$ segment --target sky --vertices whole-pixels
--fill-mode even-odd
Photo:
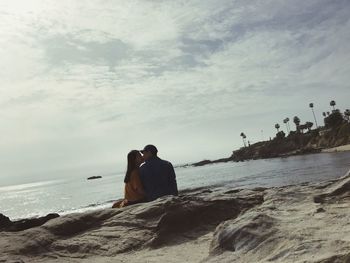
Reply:
[[[126,165],[126,154],[133,149],[141,149],[150,142],[158,147],[160,157],[177,164],[230,156],[233,150],[242,146],[240,133],[244,132],[252,143],[275,136],[275,122],[284,127],[283,118],[298,116],[302,122],[314,120],[308,103],[313,102],[318,123],[322,124],[322,111],[330,111],[329,100],[335,100],[340,111],[349,108],[350,88],[350,2],[346,0],[250,0],[212,0],[175,1],[171,0],[113,0],[40,0],[1,0],[0,5],[0,169],[0,185],[12,182],[23,182],[37,178],[53,178],[65,174],[94,174],[123,171]]]

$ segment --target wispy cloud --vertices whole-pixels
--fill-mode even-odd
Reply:
[[[232,0],[214,1],[70,1],[19,1],[2,1],[0,5],[0,63],[1,95],[0,99],[2,124],[0,131],[9,140],[1,142],[0,154],[8,157],[0,163],[9,173],[34,173],[39,165],[44,170],[54,170],[62,166],[86,165],[92,162],[97,166],[107,163],[114,168],[114,162],[123,164],[125,153],[132,148],[138,148],[149,142],[156,143],[166,156],[175,162],[228,155],[232,149],[240,146],[239,133],[244,130],[252,142],[261,139],[261,128],[267,136],[273,136],[274,123],[280,121],[287,115],[298,115],[305,120],[310,118],[307,106],[312,100],[320,112],[327,108],[329,100],[335,99],[340,107],[348,107],[349,90],[350,29],[350,2],[343,0],[277,1],[273,0],[255,1]],[[52,147],[60,152],[71,151],[72,155],[59,154],[46,156]],[[93,152],[92,156],[87,155],[86,146]],[[38,156],[27,160],[26,155]]]

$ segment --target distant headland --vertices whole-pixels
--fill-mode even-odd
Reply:
[[[243,143],[243,147],[233,151],[231,156],[215,160],[204,160],[184,166],[201,166],[209,164],[233,161],[239,162],[240,161],[282,157],[304,154],[324,152],[330,152],[331,147],[333,151],[337,151],[337,147],[342,146],[339,150],[350,150],[350,110],[348,109],[342,112],[335,108],[336,103],[333,99],[329,104],[333,108],[331,112],[323,112],[323,116],[324,126],[318,126],[316,118],[313,110],[314,104],[310,102],[309,106],[313,113],[315,124],[315,129],[312,129],[314,122],[307,121],[302,125],[298,116],[293,117],[293,121],[295,125],[295,131],[290,130],[289,117],[282,120],[286,127],[287,135],[284,131],[280,130],[280,125],[276,122],[275,127],[277,131],[276,136],[272,139],[251,144],[247,141],[247,137],[244,132],[240,133]],[[343,146],[348,144],[349,147]]]

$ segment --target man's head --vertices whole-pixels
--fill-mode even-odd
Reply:
[[[157,152],[158,152],[157,148],[153,145],[146,145],[142,151],[141,149],[141,152],[143,155],[144,160],[147,160],[154,156],[157,156]]]

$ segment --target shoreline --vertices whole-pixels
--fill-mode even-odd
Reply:
[[[339,152],[350,151],[350,144],[345,144],[347,145],[342,145],[337,147],[327,148],[322,150],[321,152],[324,153],[332,153]]]
[[[203,160],[199,162],[192,163],[183,165],[178,167],[184,168],[189,167],[196,167],[203,166],[211,164],[219,163],[236,162],[255,160],[268,159],[281,158],[285,158],[293,156],[298,156],[310,154],[324,153],[328,153],[345,152],[350,151],[350,144],[345,144],[347,145],[343,145],[335,147],[320,149],[309,149],[302,151],[294,151],[277,155],[276,156],[266,157],[261,157],[252,159],[248,159],[236,160],[232,157],[225,158],[221,158],[216,160]]]
[[[53,209],[47,210],[43,212],[38,210],[38,213],[33,213],[30,215],[17,216],[19,215],[14,216],[10,213],[8,214],[5,210],[0,212],[4,213],[5,215],[10,217],[11,221],[14,222],[24,220],[32,220],[43,217],[47,216],[49,214],[58,214],[62,216],[74,213],[81,213],[95,211],[101,209],[106,209],[110,208],[113,204],[113,203],[119,199],[117,198],[115,199],[108,199],[108,201],[101,202],[95,203],[89,203],[88,205],[84,205],[73,209],[64,210]],[[190,191],[194,190],[198,188],[209,187],[220,187],[225,185],[226,183],[222,182],[218,183],[202,186],[204,185],[192,186],[188,186],[185,188],[181,188],[180,193],[186,193]],[[333,153],[340,152],[338,153],[344,152],[349,150],[350,145],[345,145],[349,148],[344,149],[342,145],[339,151],[339,147],[332,149],[333,150],[325,153]],[[286,156],[277,157],[276,160],[288,158],[296,155]],[[274,185],[265,184],[264,187],[274,187]],[[344,169],[341,170],[343,171],[337,172],[337,175],[341,175],[344,171]],[[286,185],[290,185],[285,183],[283,184],[276,184],[280,186]],[[241,189],[246,187],[244,185],[240,185]],[[229,165],[231,165],[227,162],[224,162]],[[249,161],[255,161],[253,160],[246,160]],[[321,157],[315,157],[318,158],[323,158]],[[273,159],[272,157],[268,159]],[[221,163],[216,163],[219,165]],[[321,180],[316,178],[316,180]]]
[[[350,122],[342,117],[340,113],[335,112],[325,119],[325,126],[320,126],[312,130],[309,128],[307,132],[303,132],[303,129],[298,129],[295,131],[291,131],[286,134],[282,131],[278,131],[275,137],[268,140],[256,142],[252,144],[248,141],[247,143],[245,134],[242,131],[241,135],[243,140],[244,145],[245,146],[233,151],[230,157],[213,160],[203,160],[199,162],[191,163],[192,166],[202,166],[208,164],[219,162],[254,160],[259,159],[266,159],[280,157],[284,157],[314,153],[324,152],[349,151],[350,139]],[[340,121],[336,122],[330,122],[330,119],[337,117]]]
[[[350,240],[343,238],[350,235],[350,169],[342,178],[315,183],[304,183],[280,187],[245,189],[232,189],[221,187],[207,187],[189,190],[176,197],[164,197],[149,203],[138,204],[120,209],[106,209],[81,213],[70,214],[51,219],[41,226],[15,232],[1,231],[0,244],[2,251],[0,262],[16,261],[23,262],[132,262],[204,262],[305,262],[346,262],[350,257]]]

